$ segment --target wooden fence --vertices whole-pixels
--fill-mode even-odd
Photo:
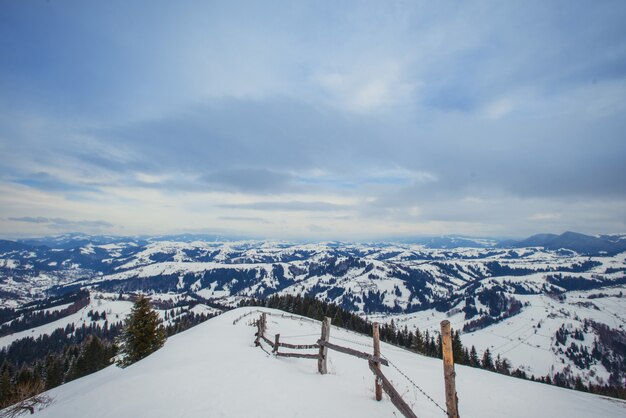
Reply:
[[[275,334],[273,341],[265,335],[267,328],[266,313],[262,312],[260,318],[256,321],[257,331],[255,335],[255,344],[260,347],[262,341],[272,348],[272,353],[279,357],[287,357],[311,359],[318,359],[318,370],[320,374],[327,374],[328,349],[338,352],[367,360],[370,369],[375,377],[375,397],[377,401],[381,401],[383,389],[387,393],[394,406],[407,418],[418,418],[412,410],[382,372],[381,365],[389,366],[389,361],[380,354],[379,323],[373,323],[373,350],[372,354],[341,346],[330,342],[330,318],[326,317],[322,322],[321,337],[313,344],[288,344],[280,341],[280,334]],[[447,413],[448,418],[459,418],[458,411],[458,398],[455,387],[455,377],[452,348],[450,325],[449,321],[442,321],[441,329],[444,364],[444,373]],[[279,352],[281,347],[295,350],[318,349],[317,354],[309,353]]]

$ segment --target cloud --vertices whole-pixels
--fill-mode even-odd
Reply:
[[[547,222],[568,229],[593,227],[602,233],[625,227],[626,175],[626,125],[626,4],[615,2],[568,7],[547,2],[439,4],[426,8],[420,3],[371,3],[305,2],[249,4],[197,3],[187,6],[133,4],[99,3],[92,7],[59,4],[28,7],[17,1],[6,7],[0,37],[6,40],[0,70],[0,155],[0,214],[4,219],[48,216],[0,224],[14,231],[79,227],[58,219],[109,219],[119,228],[136,228],[138,233],[199,225],[211,229],[224,221],[243,224],[257,234],[307,234],[311,218],[328,233],[350,234],[350,230],[450,232],[454,229],[522,232]],[[542,214],[558,214],[559,219],[541,219]],[[351,215],[342,225],[336,215]]]
[[[50,223],[50,219],[49,218],[41,217],[21,217],[17,218],[13,217],[10,217],[9,220],[21,222],[38,223]]]
[[[318,212],[341,211],[349,210],[353,208],[353,206],[344,204],[339,204],[326,202],[290,201],[276,202],[258,201],[260,202],[233,204],[224,204],[219,206],[228,209],[255,210],[264,211],[276,211],[299,212]]]
[[[18,222],[22,222],[40,224],[47,224],[48,227],[60,229],[79,227],[80,228],[94,228],[96,229],[113,227],[114,225],[109,222],[98,220],[79,220],[79,221],[62,218],[31,217],[9,217],[8,220]]]
[[[532,214],[529,218],[530,220],[545,221],[551,221],[558,220],[561,218],[561,214],[557,213],[534,213],[536,214]]]
[[[97,188],[93,186],[84,184],[79,181],[74,181],[74,182],[62,180],[46,172],[37,172],[25,177],[19,178],[14,180],[16,183],[46,191],[73,192],[97,191]]]
[[[201,180],[213,187],[220,189],[256,193],[276,192],[281,192],[290,187],[292,176],[287,173],[280,173],[272,170],[243,168],[244,169],[227,169],[214,171],[201,177]]]
[[[270,224],[273,223],[265,219],[258,217],[235,216],[220,216],[216,219],[227,221],[244,222],[259,223],[266,224]]]

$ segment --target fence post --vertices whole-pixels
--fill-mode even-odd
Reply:
[[[320,345],[319,352],[320,357],[318,360],[318,370],[320,374],[327,374],[327,354],[328,350],[326,346]],[[321,337],[320,339],[325,342],[328,342],[329,338],[331,318],[325,317],[322,323]]]
[[[443,353],[443,360],[447,413],[450,418],[459,418],[458,409],[458,398],[455,386],[455,375],[453,354],[450,323],[447,319],[441,322],[442,349]]]
[[[257,334],[255,340],[255,346],[259,346],[260,344],[260,340],[264,334],[265,330],[265,325],[266,317],[265,313],[262,313],[260,317],[257,321]]]
[[[276,353],[278,352],[279,344],[279,342],[280,334],[275,334],[275,340],[274,345],[273,352]]]
[[[256,320],[257,330],[256,337],[254,342],[256,347],[260,345],[261,331],[262,327],[261,325],[262,317],[261,315],[257,321]]]
[[[373,324],[373,344],[374,356],[380,358],[380,347],[379,328],[379,324],[375,321]],[[376,375],[375,380],[375,397],[377,401],[382,401],[382,385],[380,380]],[[381,371],[381,367],[379,362],[375,362],[374,366],[377,370]]]

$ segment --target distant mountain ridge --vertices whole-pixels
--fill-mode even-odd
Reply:
[[[596,237],[574,232],[568,231],[560,235],[552,234],[537,234],[520,241],[505,241],[500,243],[498,247],[506,248],[542,247],[551,250],[557,250],[564,249],[574,251],[582,255],[613,255],[621,252],[626,251],[626,239],[621,235],[603,235]]]
[[[571,231],[567,231],[559,235],[551,233],[544,233],[536,234],[522,240],[502,239],[486,237],[482,238],[453,235],[393,239],[386,241],[390,243],[397,243],[423,245],[425,248],[436,249],[473,248],[481,249],[496,248],[516,248],[541,247],[550,250],[570,250],[582,255],[614,255],[626,250],[626,234],[618,234],[593,236]],[[0,240],[0,250],[23,245],[36,247],[43,246],[51,248],[68,250],[89,245],[102,245],[132,242],[140,246],[153,242],[168,241],[189,243],[194,242],[229,242],[240,241],[248,238],[230,237],[214,234],[195,234],[189,233],[183,234],[150,236],[146,235],[126,236],[98,235],[88,235],[80,233],[68,233],[63,235],[21,239],[13,241],[7,240]],[[332,246],[333,242],[327,242],[328,246]],[[342,245],[342,242],[336,242],[335,245]],[[262,240],[248,239],[257,242]]]

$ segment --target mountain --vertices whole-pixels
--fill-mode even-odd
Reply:
[[[329,375],[318,375],[316,360],[276,357],[253,345],[254,329],[247,324],[259,315],[255,308],[241,308],[226,313],[169,339],[162,349],[124,370],[114,366],[48,391],[53,402],[35,415],[42,418],[90,417],[95,418],[113,417],[118,418],[143,416],[160,417],[252,416],[286,418],[297,417],[375,417],[400,415],[385,394],[381,402],[375,402],[373,394],[373,377],[365,360],[329,350]],[[460,415],[486,417],[547,417],[566,416],[570,418],[601,416],[606,418],[623,417],[626,402],[504,376],[486,371],[456,365],[456,380]],[[380,351],[394,366],[383,367],[383,372],[419,417],[433,418],[445,415],[421,390],[445,407],[442,365],[440,360],[426,357],[383,343]],[[299,344],[314,342],[320,333],[320,322],[286,315],[282,311],[263,309],[268,315],[268,335],[281,334],[281,339]],[[330,342],[362,351],[371,351],[371,338],[333,327],[330,333]]]
[[[399,240],[398,242],[410,244],[417,244],[425,246],[426,248],[437,249],[469,248],[487,248],[493,246],[498,240],[487,238],[476,238],[457,236],[439,236],[437,237],[429,237],[406,239]]]
[[[133,242],[139,245],[144,245],[149,241],[137,236],[132,237],[122,236],[94,235],[90,235],[79,233],[67,233],[61,235],[36,238],[29,238],[17,240],[18,243],[33,247],[46,247],[50,249],[62,249],[66,250],[93,245],[99,246],[127,242]]]
[[[281,295],[305,295],[333,303],[362,316],[377,316],[381,322],[395,321],[413,328],[437,330],[437,319],[451,318],[454,328],[463,331],[464,341],[508,358],[517,366],[536,376],[566,372],[573,378],[580,376],[584,383],[603,384],[617,382],[626,371],[620,366],[619,341],[604,336],[622,336],[626,304],[626,253],[587,255],[549,244],[559,236],[543,237],[544,246],[535,245],[519,248],[486,247],[428,248],[421,244],[394,243],[370,244],[332,242],[318,243],[295,243],[264,241],[165,241],[148,237],[140,240],[133,237],[104,244],[94,244],[102,239],[86,236],[87,243],[67,248],[68,241],[60,240],[60,248],[7,242],[0,246],[0,307],[15,310],[2,320],[9,328],[26,304],[35,303],[46,297],[62,297],[80,289],[88,290],[92,297],[89,309],[61,318],[56,316],[54,326],[23,327],[13,336],[39,336],[70,323],[77,327],[92,321],[86,316],[89,310],[102,310],[95,303],[106,305],[122,296],[128,301],[137,292],[189,309],[197,304],[207,307],[224,305],[235,306],[243,300]],[[610,362],[571,351],[573,346],[584,352],[615,353]],[[585,239],[577,234],[564,234],[564,241],[580,242]],[[172,306],[162,307],[162,315],[172,315]],[[6,336],[0,343],[5,346],[11,342]],[[111,312],[123,313],[114,305]],[[623,240],[613,237],[614,244]],[[23,315],[35,315],[24,310]]]
[[[537,234],[520,241],[507,240],[499,243],[498,247],[505,248],[514,248],[541,247],[552,250],[570,250],[582,255],[612,255],[617,254],[626,250],[626,240],[621,236],[603,235],[596,237],[568,231],[560,235],[550,234]]]
[[[550,243],[554,239],[558,238],[558,235],[554,234],[536,234],[517,243],[516,247],[544,247]]]
[[[18,251],[24,251],[29,249],[33,246],[29,245],[23,244],[19,242],[8,240],[0,240],[0,253],[6,254],[7,253]]]

